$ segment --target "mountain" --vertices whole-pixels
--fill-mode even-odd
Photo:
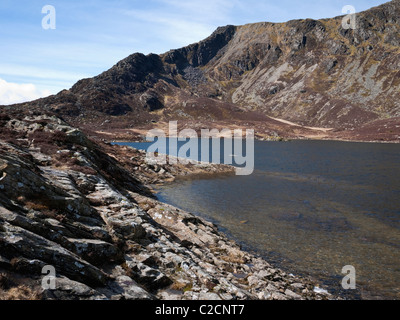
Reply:
[[[19,105],[24,110],[39,113],[43,110],[50,111],[81,128],[99,133],[140,133],[152,127],[163,127],[169,120],[179,120],[181,126],[199,129],[212,123],[214,127],[232,126],[255,129],[258,137],[282,136],[287,137],[309,137],[360,140],[400,140],[400,0],[395,0],[357,14],[357,29],[346,29],[342,27],[342,17],[317,20],[296,20],[285,23],[257,23],[240,26],[221,27],[205,40],[161,55],[136,53],[119,62],[109,70],[93,78],[81,80],[69,90],[65,90],[54,96]],[[3,107],[10,112],[17,106]]]

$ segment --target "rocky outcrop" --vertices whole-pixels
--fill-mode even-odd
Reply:
[[[261,258],[244,251],[220,232],[216,226],[189,213],[157,201],[151,194],[150,184],[171,180],[183,174],[232,174],[231,167],[201,164],[195,165],[164,165],[145,161],[145,154],[136,150],[93,141],[61,120],[54,117],[39,116],[15,121],[11,119],[3,121],[1,128],[6,128],[14,133],[8,137],[2,135],[0,142],[0,262],[0,299],[113,300],[162,299],[187,300],[280,299],[334,299],[330,294],[317,290],[314,283],[274,268]],[[49,268],[54,268],[53,287],[43,287]],[[48,141],[44,137],[59,137]]]

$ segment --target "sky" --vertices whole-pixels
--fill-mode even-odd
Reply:
[[[284,22],[294,19],[312,18],[316,19],[333,17],[342,15],[342,8],[347,5],[351,5],[359,12],[387,2],[380,0],[213,0],[18,0],[0,0],[0,105],[29,101],[68,89],[80,79],[96,76],[110,68],[122,59],[135,52],[159,54],[194,43],[206,38],[219,26],[236,25],[259,22]]]

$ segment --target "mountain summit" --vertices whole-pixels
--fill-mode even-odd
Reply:
[[[20,105],[32,112],[43,110],[54,112],[77,126],[105,131],[116,129],[139,129],[158,126],[170,120],[178,120],[186,125],[201,127],[213,121],[216,127],[228,124],[244,127],[254,126],[258,136],[281,135],[328,138],[332,137],[361,140],[398,140],[400,136],[400,74],[400,0],[395,0],[358,14],[356,30],[342,28],[342,17],[317,20],[295,20],[284,23],[257,23],[240,26],[221,27],[205,40],[161,55],[136,53],[119,62],[109,70],[93,78],[81,80],[69,90],[64,90],[57,95]]]

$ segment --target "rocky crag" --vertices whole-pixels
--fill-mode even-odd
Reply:
[[[119,62],[109,70],[93,78],[81,80],[71,88],[51,97],[20,105],[25,110],[41,112],[45,110],[63,117],[75,126],[105,136],[118,134],[128,139],[134,138],[136,134],[153,127],[163,127],[169,120],[179,120],[182,128],[187,127],[195,129],[207,128],[238,127],[255,129],[258,138],[267,139],[272,137],[334,139],[373,141],[399,141],[400,133],[400,59],[400,0],[395,0],[358,14],[356,30],[342,28],[342,17],[317,20],[296,20],[285,23],[258,23],[239,26],[228,26],[219,28],[208,38],[198,43],[160,55],[136,53]],[[4,109],[11,113],[14,106]]]
[[[284,272],[271,266],[264,260],[250,253],[242,251],[240,247],[218,231],[216,226],[189,213],[157,201],[151,191],[151,185],[171,180],[186,174],[232,174],[232,167],[204,164],[178,165],[162,165],[146,159],[144,153],[130,148],[112,145],[89,139],[79,130],[53,116],[11,118],[0,114],[0,299],[119,300],[153,299],[184,300],[308,299],[334,299],[331,295],[317,288],[315,283]],[[55,288],[42,288],[45,266],[53,266],[56,272]]]

